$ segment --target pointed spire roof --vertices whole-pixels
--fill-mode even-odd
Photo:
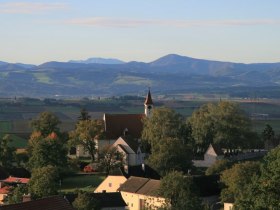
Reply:
[[[150,88],[146,98],[144,105],[152,105],[153,103],[150,91]]]

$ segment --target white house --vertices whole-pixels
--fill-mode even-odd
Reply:
[[[193,160],[194,166],[199,167],[209,167],[214,164],[217,160],[220,160],[224,158],[224,154],[222,150],[222,149],[215,145],[211,144],[210,144],[204,155],[204,159],[202,160]]]
[[[165,205],[165,199],[157,195],[157,192],[160,186],[160,180],[156,180],[147,178],[136,177],[132,176],[124,183],[123,183],[119,189],[123,198],[127,205],[129,210],[143,210],[148,208],[149,209],[157,209]]]

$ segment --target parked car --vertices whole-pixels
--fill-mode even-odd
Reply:
[[[97,172],[97,165],[93,164],[88,164],[90,165],[86,165],[83,169],[84,172],[88,173],[93,172]]]

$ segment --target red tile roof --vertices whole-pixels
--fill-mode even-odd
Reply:
[[[18,183],[27,184],[28,183],[30,179],[26,178],[11,177],[11,176],[3,180],[2,181],[6,183]]]
[[[65,199],[61,196],[52,196],[54,197],[49,197],[36,200],[32,201],[15,204],[0,206],[0,210],[74,210],[74,209],[66,199]]]
[[[127,134],[135,138],[140,138],[143,127],[142,119],[146,116],[143,114],[106,114],[104,115],[105,125],[105,133],[107,138],[110,139],[116,139],[119,137],[124,135],[124,132],[126,128],[127,130]]]
[[[10,187],[9,186],[5,186],[5,187],[0,188],[0,194],[8,194],[9,192]]]
[[[153,103],[150,91],[149,89],[148,95],[147,93],[146,99],[144,103],[146,105],[152,105]]]

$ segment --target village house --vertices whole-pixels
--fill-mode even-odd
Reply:
[[[194,166],[199,167],[209,167],[214,164],[217,160],[220,160],[224,158],[224,153],[221,148],[216,145],[212,144],[210,144],[208,148],[204,154],[204,159],[202,160],[193,160],[193,162]]]
[[[119,188],[123,183],[127,181],[128,178],[132,176],[146,178],[154,179],[158,180],[161,178],[159,174],[154,170],[150,167],[148,165],[142,164],[143,165],[128,166],[124,166],[114,171],[108,176],[106,178],[95,190],[94,192],[96,193],[107,192],[117,192]]]
[[[126,182],[121,185],[121,186],[118,190],[120,191],[123,198],[127,205],[129,210],[143,210],[148,208],[151,209],[157,209],[165,205],[165,199],[159,196],[158,196],[157,192],[160,186],[160,180],[156,180],[147,178],[137,177],[131,176]]]
[[[8,195],[8,194],[10,191],[10,187],[8,186],[3,186],[3,185],[0,181],[0,205],[4,204],[5,199]]]
[[[2,205],[4,203],[5,199],[8,195],[12,186],[16,186],[22,184],[26,184],[28,183],[30,179],[26,178],[22,178],[9,176],[9,177],[0,181],[0,205]]]

